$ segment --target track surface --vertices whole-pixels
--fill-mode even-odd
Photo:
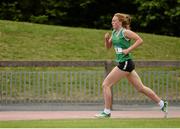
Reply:
[[[1,111],[0,114],[0,121],[17,120],[37,120],[54,119],[81,119],[96,118],[93,116],[99,112],[96,111]],[[164,113],[160,111],[112,111],[111,118],[164,118]],[[168,118],[180,118],[180,111],[170,111],[168,114]]]

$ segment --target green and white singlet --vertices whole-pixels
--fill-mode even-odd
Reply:
[[[121,28],[120,31],[116,32],[114,29],[112,32],[112,43],[114,47],[116,54],[116,62],[124,62],[130,59],[132,59],[132,57],[130,53],[126,55],[122,53],[122,50],[125,49],[129,48],[131,44],[130,45],[130,40],[126,38],[125,39],[124,33],[125,29],[123,28]]]

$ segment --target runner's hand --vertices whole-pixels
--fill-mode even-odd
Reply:
[[[110,35],[107,31],[107,33],[105,33],[105,39],[107,42],[110,38]]]
[[[129,50],[127,49],[123,49],[122,52],[123,54],[127,55],[129,52]]]

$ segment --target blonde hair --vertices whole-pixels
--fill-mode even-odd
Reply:
[[[122,21],[122,26],[127,29],[130,29],[131,18],[130,15],[122,13],[115,13],[114,16],[118,17],[118,19],[121,23]]]

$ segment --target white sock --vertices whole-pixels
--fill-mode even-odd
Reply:
[[[104,111],[106,114],[110,114],[111,112],[111,110],[110,109],[106,109],[105,107]]]
[[[161,100],[158,104],[159,104],[160,108],[163,108],[164,104],[164,101]]]

